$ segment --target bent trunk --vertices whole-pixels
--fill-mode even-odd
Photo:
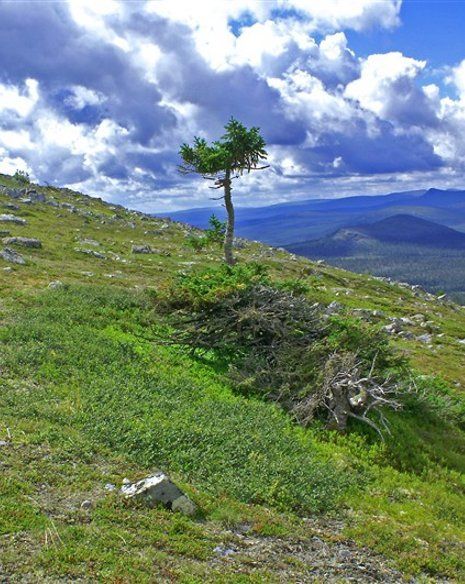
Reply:
[[[224,241],[224,252],[225,260],[228,265],[234,265],[235,261],[233,254],[234,228],[235,219],[233,203],[232,205],[230,172],[228,169],[223,182],[224,188],[224,196],[225,206],[227,213],[227,223]]]

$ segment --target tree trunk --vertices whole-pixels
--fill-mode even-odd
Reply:
[[[334,387],[332,393],[332,398],[329,405],[332,415],[328,422],[327,427],[330,429],[335,429],[341,432],[346,432],[350,410],[351,412],[350,403],[345,388],[338,387]]]
[[[234,208],[232,203],[230,170],[227,170],[223,183],[224,187],[224,198],[227,215],[227,223],[224,241],[224,252],[225,262],[229,265],[234,265],[235,261],[233,254],[234,231],[235,219]]]

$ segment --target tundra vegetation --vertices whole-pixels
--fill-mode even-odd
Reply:
[[[396,580],[392,568],[423,581],[465,580],[465,369],[465,310],[445,299],[439,301],[417,290],[320,264],[251,241],[236,249],[237,265],[226,267],[217,240],[195,252],[186,242],[190,236],[203,237],[202,231],[134,212],[64,189],[29,185],[46,198],[27,203],[11,197],[24,187],[15,178],[1,175],[0,205],[17,205],[14,214],[27,222],[1,224],[2,237],[26,237],[41,240],[41,247],[16,247],[25,260],[22,265],[0,260],[0,369],[1,373],[0,428],[0,576],[6,581],[90,581],[269,582],[365,578],[361,566],[372,566],[377,581]],[[161,510],[128,505],[117,492],[124,478],[140,479],[158,468],[167,471],[199,507],[199,516],[191,518]],[[346,416],[339,413],[335,388],[344,396]],[[149,246],[152,253],[132,254],[132,245]],[[404,328],[389,336],[381,329],[401,323]]]

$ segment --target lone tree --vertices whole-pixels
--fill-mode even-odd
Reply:
[[[233,178],[237,178],[254,170],[260,170],[268,167],[268,165],[260,166],[261,161],[267,159],[266,145],[258,127],[247,128],[241,123],[232,117],[225,127],[226,133],[218,140],[209,145],[204,138],[195,137],[193,145],[182,144],[180,152],[183,162],[178,168],[183,174],[194,173],[200,174],[203,178],[215,181],[214,189],[224,189],[224,194],[218,199],[223,199],[227,213],[227,223],[224,240],[224,254],[226,263],[230,265],[234,264],[233,248],[235,217],[231,193],[232,189],[231,184]]]

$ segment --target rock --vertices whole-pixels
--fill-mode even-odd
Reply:
[[[48,205],[52,207],[59,207],[59,203],[57,201],[53,200],[49,200],[45,203]]]
[[[75,248],[75,251],[86,254],[86,255],[90,255],[99,259],[106,259],[105,255],[102,253],[92,249],[85,249]]]
[[[8,262],[23,265],[26,263],[23,257],[15,251],[9,248],[4,248],[0,253],[0,257],[4,260]]]
[[[107,483],[106,485],[105,483],[104,489],[109,492],[111,492],[115,490],[117,486],[111,483]]]
[[[84,500],[81,504],[81,509],[85,509],[86,510],[91,508],[92,506],[92,501],[88,500]]]
[[[231,548],[226,548],[222,546],[216,546],[213,551],[218,555],[224,557],[226,557],[230,555],[236,554],[237,552],[235,549]]]
[[[0,440],[0,447],[4,447],[9,446],[10,442],[4,440]]]
[[[42,193],[37,192],[35,189],[31,189],[26,192],[26,195],[31,202],[45,202],[46,198],[44,194]]]
[[[171,506],[171,510],[175,512],[180,512],[186,515],[191,516],[195,515],[196,511],[196,506],[191,499],[184,495],[174,500]]]
[[[463,339],[459,339],[458,342],[460,344],[465,345],[465,338]]]
[[[80,241],[81,244],[85,245],[96,246],[94,247],[100,246],[100,243],[98,241],[91,239],[87,239],[87,238]]]
[[[339,312],[343,309],[343,305],[335,301],[332,301],[327,307],[325,311],[325,315],[330,315],[335,314]]]
[[[77,213],[77,208],[73,205],[69,203],[63,202],[65,203],[61,203],[60,207],[67,209],[72,213]]]
[[[58,289],[63,287],[64,285],[62,281],[57,280],[49,283],[48,286],[49,289]]]
[[[3,195],[10,196],[8,197],[15,199],[19,199],[22,195],[23,197],[24,191],[21,189],[16,189],[7,187],[3,187],[2,191],[1,191]]]
[[[164,472],[158,472],[154,474],[134,483],[124,481],[121,490],[122,494],[128,499],[133,499],[142,502],[149,507],[154,507],[162,503],[166,508],[184,513],[188,515],[193,515],[196,511],[196,506],[170,479]]]
[[[431,343],[432,339],[432,335],[430,334],[424,334],[417,337],[416,336],[416,340],[421,342],[424,343]]]
[[[133,245],[131,250],[133,254],[149,254],[153,253],[153,251],[150,245],[146,244],[144,245]]]
[[[415,338],[415,335],[410,331],[402,331],[398,333],[398,337],[410,340]]]
[[[26,220],[24,219],[11,214],[0,214],[0,221],[3,222],[8,222],[22,225],[26,224]]]
[[[42,244],[40,240],[32,238],[20,237],[7,237],[2,240],[5,245],[18,245],[29,248],[41,248]]]

